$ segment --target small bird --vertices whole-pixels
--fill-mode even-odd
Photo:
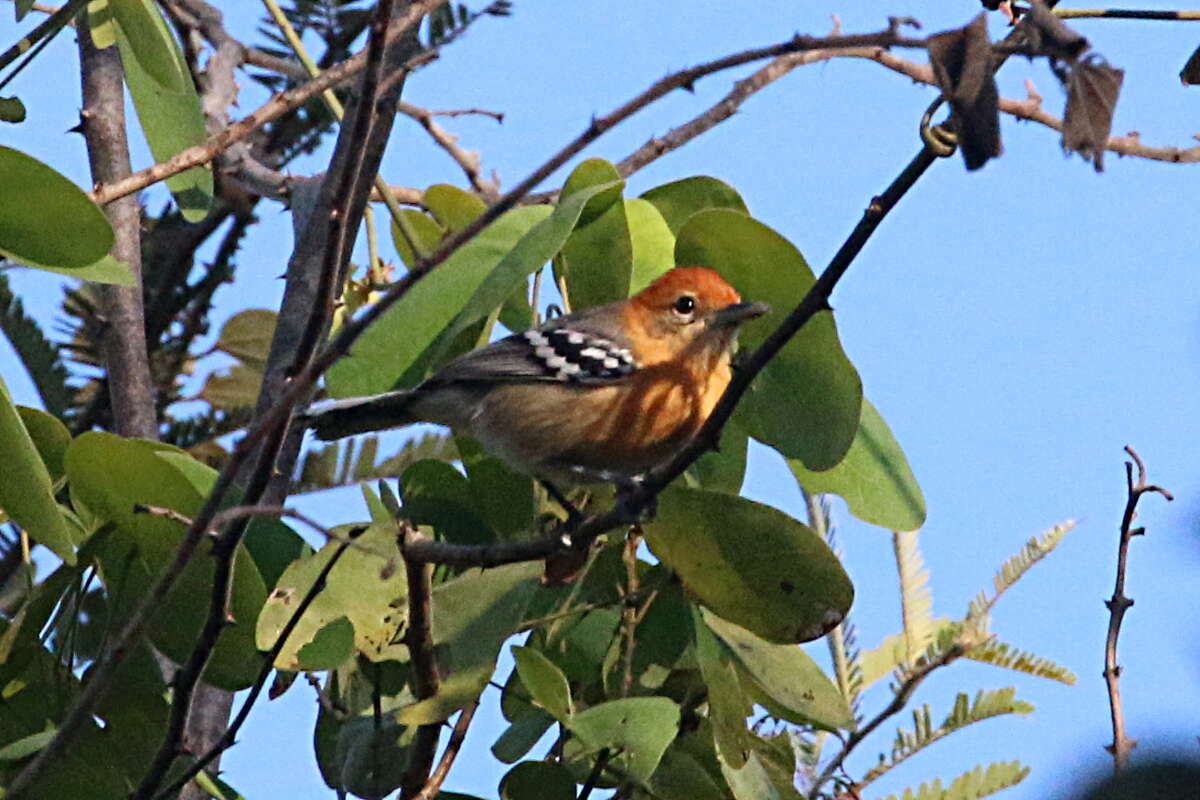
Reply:
[[[555,318],[534,329],[507,337],[456,358],[415,388],[318,405],[306,417],[319,439],[326,440],[420,422],[438,423],[474,437],[488,450],[519,469],[547,481],[574,483],[609,482],[627,488],[649,469],[666,461],[698,432],[728,385],[740,325],[770,311],[763,302],[743,302],[738,292],[715,271],[702,267],[677,267],[629,299]]]

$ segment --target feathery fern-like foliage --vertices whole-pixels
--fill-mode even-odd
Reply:
[[[1051,660],[1026,651],[1022,651],[1006,643],[994,639],[969,650],[964,656],[970,659],[1015,671],[1060,682],[1069,685],[1074,685],[1077,679],[1075,674],[1067,668]]]
[[[954,732],[977,722],[1007,714],[1028,714],[1034,710],[1034,706],[1015,698],[1015,689],[1007,688],[993,691],[979,690],[972,702],[966,693],[957,693],[954,708],[938,726],[934,727],[929,704],[913,712],[914,730],[898,729],[890,755],[880,754],[878,764],[868,771],[860,782],[860,786],[865,786],[917,753]]]
[[[0,273],[0,328],[8,339],[32,380],[46,410],[58,418],[62,419],[71,404],[74,392],[68,384],[69,373],[60,356],[59,348],[45,336],[39,324],[25,313],[22,301],[11,292],[6,274]]]
[[[994,594],[989,598],[983,592],[972,602],[967,617],[983,616],[989,613],[1001,595],[1021,578],[1029,569],[1053,550],[1074,526],[1074,521],[1067,521],[1049,530],[1040,537],[1032,537],[1017,554],[1005,561],[993,579]]]
[[[905,532],[893,532],[892,538],[899,579],[904,638],[906,653],[905,662],[911,663],[926,649],[934,637],[935,631],[931,612],[932,606],[932,594],[928,584],[929,575],[924,563],[919,544],[919,535],[917,531]]]
[[[948,787],[944,789],[940,778],[930,784],[922,783],[919,789],[906,789],[902,795],[891,795],[885,800],[975,800],[989,796],[1019,783],[1029,774],[1030,768],[1023,765],[1018,761],[992,763],[986,769],[981,765],[957,777]]]
[[[860,695],[864,687],[861,654],[857,641],[857,632],[849,614],[826,637],[834,670],[835,683],[854,713],[856,721],[860,719],[859,708]],[[831,506],[825,496],[814,497],[806,494],[810,525],[824,540],[840,560],[842,554],[832,516]]]
[[[296,480],[292,487],[292,494],[304,494],[359,483],[363,481],[398,476],[413,462],[423,459],[456,460],[458,455],[453,438],[443,433],[430,433],[405,443],[396,453],[376,464],[380,437],[372,435],[312,448],[303,454],[298,467]]]

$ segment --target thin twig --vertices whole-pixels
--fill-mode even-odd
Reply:
[[[397,104],[397,110],[418,122],[430,136],[458,165],[475,191],[487,201],[495,200],[498,195],[498,186],[495,182],[484,179],[481,173],[480,157],[477,152],[465,150],[457,145],[458,137],[451,134],[434,121],[435,113],[409,103],[401,102]],[[454,116],[464,112],[440,112],[445,116]]]
[[[576,800],[587,800],[607,766],[610,756],[610,749],[606,747],[600,750],[593,765],[593,767],[585,782],[581,788]]]
[[[405,558],[409,608],[405,642],[409,651],[413,692],[419,701],[435,696],[440,684],[437,662],[433,644],[431,610],[431,565],[410,560],[406,555],[410,544],[419,533],[410,525],[403,525],[401,532],[401,551]],[[420,726],[409,749],[409,765],[401,781],[401,796],[407,798],[419,795],[430,780],[430,773],[440,734],[440,724],[434,723]]]
[[[639,584],[637,550],[642,538],[640,527],[635,525],[630,527],[623,550],[623,558],[626,568],[626,586],[622,589],[623,597],[622,620],[625,642],[623,657],[623,673],[621,689],[621,697],[627,697],[631,693],[634,678],[633,669],[637,626],[640,620],[638,604]]]
[[[1127,499],[1119,531],[1117,571],[1113,596],[1104,602],[1110,613],[1105,648],[1105,669],[1103,673],[1106,682],[1109,699],[1113,732],[1113,742],[1105,748],[1113,756],[1114,772],[1118,773],[1127,766],[1130,753],[1138,742],[1126,735],[1119,681],[1122,669],[1117,662],[1117,648],[1121,625],[1126,612],[1135,602],[1124,594],[1128,548],[1132,538],[1146,533],[1144,527],[1133,527],[1138,503],[1145,493],[1159,493],[1169,502],[1174,499],[1171,493],[1161,487],[1146,482],[1146,468],[1138,453],[1130,446],[1125,446],[1125,452],[1134,460],[1126,462]],[[1134,464],[1138,471],[1134,481]]]
[[[1098,18],[1144,20],[1155,21],[1200,21],[1200,11],[1194,10],[1121,9],[1094,9],[1072,8],[1055,8],[1053,14],[1064,19],[1075,19]]]
[[[425,785],[418,794],[414,796],[413,800],[432,800],[437,797],[441,786],[444,782],[458,755],[468,729],[478,706],[478,701],[470,704],[461,711],[437,766],[433,771]]]

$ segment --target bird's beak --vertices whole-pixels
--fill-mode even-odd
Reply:
[[[715,313],[710,323],[711,327],[724,327],[731,326],[735,327],[755,318],[765,315],[771,311],[770,305],[760,302],[745,302],[728,305]]]

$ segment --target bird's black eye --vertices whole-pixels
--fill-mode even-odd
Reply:
[[[696,310],[696,301],[694,297],[689,295],[682,295],[674,303],[673,307],[674,311],[681,315],[691,315]]]

